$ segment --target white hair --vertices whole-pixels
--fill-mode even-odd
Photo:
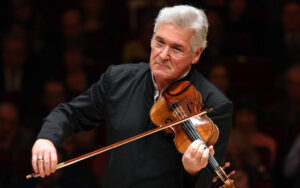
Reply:
[[[158,29],[159,25],[162,23],[171,23],[184,28],[190,28],[194,30],[195,32],[190,41],[193,52],[194,52],[201,48],[205,49],[207,43],[206,39],[208,30],[208,23],[207,18],[204,12],[204,11],[201,10],[191,6],[185,5],[177,5],[179,6],[167,7],[161,9],[155,21],[154,30],[155,34]]]

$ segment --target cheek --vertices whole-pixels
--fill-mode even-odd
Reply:
[[[186,59],[183,59],[179,60],[175,60],[171,61],[171,64],[172,66],[175,70],[180,72],[181,71],[185,72],[185,70],[186,72],[189,66],[190,68],[190,61],[189,61]]]
[[[152,50],[151,48],[150,59],[151,60],[155,59],[158,55],[157,51],[156,53],[155,50]]]
[[[150,57],[150,67],[154,64],[155,60],[155,58],[157,55],[153,52],[151,52]]]

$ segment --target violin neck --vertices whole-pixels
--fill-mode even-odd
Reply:
[[[186,122],[181,125],[183,129],[191,140],[191,141],[200,140],[204,143],[206,147],[208,147],[207,146],[198,132],[190,120],[186,120],[188,121]],[[208,163],[211,170],[216,173],[223,182],[225,182],[228,178],[226,174],[219,164],[218,163],[214,157],[211,153],[212,152],[209,152],[209,156]]]

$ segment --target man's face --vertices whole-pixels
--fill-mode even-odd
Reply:
[[[191,65],[197,63],[203,49],[200,49],[195,52],[187,53],[193,49],[191,49],[190,40],[194,33],[193,29],[179,27],[173,24],[167,23],[161,23],[156,33],[154,34],[153,39],[165,45],[164,50],[159,50],[152,47],[151,51],[150,62],[150,67],[152,71],[155,81],[169,82],[169,83],[177,79],[181,76],[188,71]],[[172,56],[169,52],[174,49],[186,54],[183,56],[176,57]]]

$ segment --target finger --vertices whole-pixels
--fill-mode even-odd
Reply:
[[[207,148],[203,150],[205,151],[202,152],[201,159],[199,158],[200,159],[199,162],[199,166],[201,169],[207,166],[209,155],[209,149]]]
[[[37,160],[37,156],[38,155],[34,154],[32,156],[32,166],[35,173],[38,173],[38,169]]]
[[[50,153],[51,161],[51,171],[53,174],[56,170],[58,158],[57,160],[57,154],[55,150],[54,152],[52,152]]]
[[[45,152],[44,155],[44,169],[45,173],[47,176],[50,175],[50,156],[48,152]]]
[[[202,159],[204,150],[205,150],[206,146],[202,143],[198,148],[196,155],[195,154],[195,159],[199,161],[203,160]]]
[[[37,160],[38,168],[38,173],[39,173],[41,177],[45,177],[44,164],[44,160]],[[42,155],[39,155],[38,159],[41,158],[43,158]]]
[[[198,149],[201,144],[201,141],[200,140],[196,140],[192,142],[186,151],[186,154],[193,158],[194,158],[197,153]]]
[[[209,150],[213,156],[215,153],[213,145],[210,145],[209,148]]]
[[[230,177],[236,173],[236,171],[234,169],[233,172],[232,170],[228,176]]]
[[[223,169],[225,169],[229,167],[230,167],[230,162],[226,162],[224,166],[223,165]]]
[[[203,153],[202,160],[204,167],[207,165],[209,156],[209,150],[210,149],[206,148]]]

